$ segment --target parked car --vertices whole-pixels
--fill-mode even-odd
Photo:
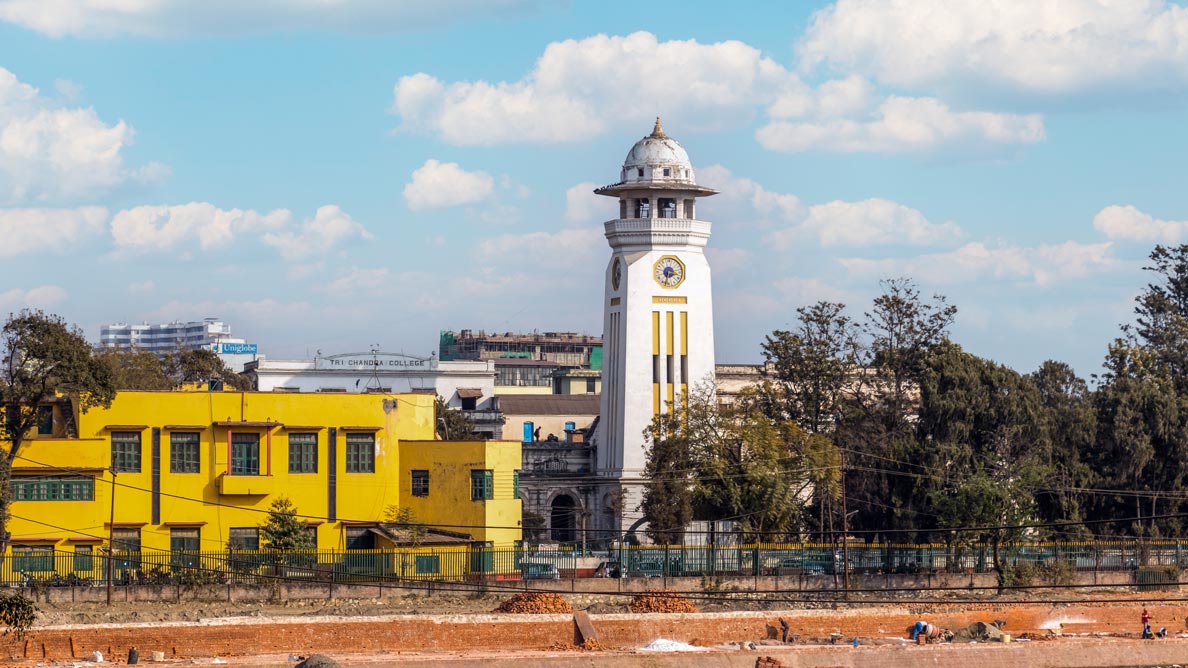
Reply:
[[[521,577],[525,580],[556,580],[561,578],[557,566],[551,563],[534,562],[526,561],[521,563]]]

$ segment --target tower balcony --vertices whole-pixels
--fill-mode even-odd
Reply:
[[[604,222],[605,235],[613,248],[636,246],[646,247],[672,245],[703,247],[707,244],[712,225],[709,221],[686,218],[620,218]]]

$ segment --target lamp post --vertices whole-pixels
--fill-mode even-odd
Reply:
[[[106,568],[106,603],[109,608],[112,604],[112,596],[113,564],[115,549],[113,537],[114,535],[114,518],[116,483],[116,477],[117,473],[114,464],[109,469],[111,476],[109,528],[107,561]]]

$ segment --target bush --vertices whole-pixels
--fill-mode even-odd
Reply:
[[[1036,578],[1037,570],[1035,566],[1029,562],[1025,562],[1010,566],[1004,567],[1001,575],[999,584],[1003,587],[1023,587],[1030,586]]]
[[[1070,585],[1074,583],[1076,579],[1077,571],[1076,567],[1070,562],[1066,560],[1052,560],[1040,564],[1037,569],[1037,574],[1041,582],[1054,586]]]

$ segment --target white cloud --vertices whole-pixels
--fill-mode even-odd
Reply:
[[[447,84],[424,72],[404,77],[395,85],[393,111],[401,117],[402,128],[439,133],[445,141],[455,144],[491,144],[507,142],[573,142],[599,136],[612,125],[645,130],[658,112],[682,128],[716,126],[729,117],[745,123],[759,103],[773,100],[777,92],[798,84],[797,76],[750,46],[736,40],[703,45],[693,40],[660,42],[649,32],[637,32],[625,37],[601,35],[549,44],[531,72],[516,82],[465,81]]]
[[[0,312],[17,310],[25,308],[49,309],[61,304],[67,297],[67,291],[58,286],[47,285],[25,290],[15,288],[0,293]]]
[[[753,262],[753,255],[750,251],[740,248],[721,248],[710,246],[705,249],[705,253],[715,275],[728,274],[748,266]]]
[[[467,172],[456,163],[442,163],[435,159],[429,159],[419,168],[413,172],[411,181],[404,187],[403,196],[409,208],[413,210],[445,207],[476,203],[489,197],[494,191],[494,179],[484,171]]]
[[[129,168],[124,161],[124,150],[133,140],[133,130],[122,120],[111,126],[103,122],[93,108],[68,108],[42,96],[36,88],[21,82],[8,70],[0,67],[0,199],[16,202],[83,199],[128,185],[155,183],[164,178],[169,170],[155,163],[139,168]]]
[[[1188,237],[1188,221],[1172,221],[1157,219],[1133,206],[1112,205],[1104,208],[1094,216],[1093,226],[1108,238],[1114,240],[1154,242],[1165,243],[1178,243]]]
[[[135,282],[128,285],[127,290],[130,294],[139,295],[144,295],[151,294],[156,288],[155,282],[151,280],[140,282]]]
[[[1111,255],[1112,243],[1085,244],[1069,241],[1059,244],[1047,244],[1031,247],[1001,244],[990,246],[982,242],[971,242],[951,251],[924,255],[907,259],[876,259],[850,258],[840,259],[839,263],[852,273],[865,278],[880,278],[890,276],[909,276],[924,283],[945,284],[990,280],[998,280],[1045,286],[1060,281],[1082,278],[1117,267],[1120,263]]]
[[[99,207],[82,207],[73,209],[0,209],[0,257],[13,257],[30,253],[46,251],[64,252],[89,237],[102,233],[108,215],[106,209]]]
[[[603,230],[593,227],[582,227],[549,232],[534,232],[523,234],[509,234],[482,240],[479,245],[479,257],[486,262],[507,262],[519,265],[525,255],[535,258],[546,258],[552,261],[562,261],[568,266],[578,266],[591,263],[601,265],[610,254],[602,241]]]
[[[235,34],[253,31],[313,29],[368,33],[404,32],[488,16],[529,11],[543,4],[538,0],[441,0],[431,3],[406,0],[204,0],[197,2],[161,0],[0,0],[0,19],[55,37],[68,35],[93,36],[137,35],[158,37],[203,34]]]
[[[319,291],[334,295],[356,295],[362,293],[375,293],[393,284],[389,269],[384,268],[365,269],[353,266],[349,271],[323,286],[319,287]]]
[[[890,96],[867,118],[828,117],[809,121],[775,121],[757,130],[756,137],[760,144],[770,150],[786,152],[801,152],[815,149],[842,152],[928,152],[942,148],[972,150],[981,153],[999,151],[1023,144],[1033,144],[1043,140],[1045,133],[1042,117],[1037,114],[1017,114],[976,111],[956,112],[937,99]]]
[[[275,248],[286,261],[296,262],[330,250],[340,242],[349,239],[371,240],[375,237],[348,214],[335,205],[328,205],[318,208],[314,217],[303,221],[299,230],[293,231],[267,232],[263,237],[264,243]]]
[[[869,74],[885,84],[918,88],[946,88],[973,90],[984,87],[1004,88],[1042,95],[1065,94],[1113,86],[1129,89],[1163,90],[1182,86],[1188,78],[1188,8],[1162,0],[1046,0],[1039,2],[1012,0],[841,0],[815,14],[797,50],[806,69],[824,63],[836,71]]]
[[[961,230],[954,222],[932,223],[919,211],[895,202],[879,198],[873,198],[855,202],[834,201],[809,207],[807,216],[799,225],[773,233],[768,238],[778,247],[785,248],[791,245],[795,239],[807,236],[818,239],[822,246],[862,246],[899,244],[922,245],[939,245],[954,242],[962,236]]]
[[[599,186],[592,182],[583,182],[570,187],[566,192],[566,207],[564,218],[568,223],[576,223],[595,222],[601,219],[608,219],[618,214],[614,209],[615,203],[613,199],[594,194],[593,190]]]
[[[729,211],[729,218],[748,220],[751,226],[769,230],[763,240],[778,250],[786,250],[805,240],[812,240],[823,246],[936,245],[955,242],[963,235],[961,229],[953,222],[933,223],[917,210],[889,200],[874,198],[854,202],[836,201],[807,207],[797,195],[770,191],[752,179],[736,176],[719,164],[698,170],[701,182],[720,191],[721,195],[699,204],[708,214],[706,218],[713,221],[713,212]]]
[[[169,206],[143,206],[121,211],[112,218],[111,229],[114,243],[119,250],[145,252],[169,250],[185,245],[196,245],[204,251],[224,245],[241,235],[262,230],[280,228],[291,222],[292,214],[287,210],[279,209],[263,214],[250,210],[233,209],[224,210],[204,202],[193,202],[188,204]]]

